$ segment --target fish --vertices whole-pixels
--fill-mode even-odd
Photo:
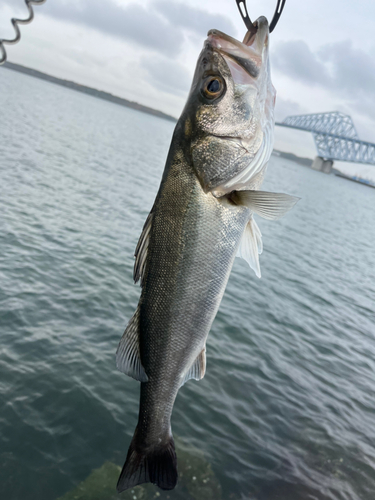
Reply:
[[[190,379],[201,380],[206,372],[206,340],[223,296],[236,254],[246,260],[260,278],[259,254],[262,250],[262,236],[253,214],[272,220],[281,217],[294,206],[299,198],[281,193],[269,193],[260,190],[273,145],[275,90],[271,82],[269,58],[269,24],[264,16],[256,20],[256,33],[248,32],[243,43],[218,30],[210,30],[198,60],[187,102],[175,127],[158,193],[145,223],[135,252],[134,281],[141,283],[141,296],[135,312],[128,324],[117,349],[117,366],[119,370],[140,382],[139,418],[117,486],[118,493],[142,483],[150,482],[165,490],[172,490],[178,481],[177,460],[171,428],[171,414],[178,391]]]

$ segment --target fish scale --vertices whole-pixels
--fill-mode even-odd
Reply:
[[[218,309],[237,253],[246,260],[260,278],[259,257],[262,247],[260,231],[253,218],[253,212],[274,220],[291,208],[298,199],[287,195],[259,191],[272,149],[274,89],[270,80],[268,57],[268,25],[265,18],[259,18],[257,34],[247,46],[216,30],[211,31],[199,58],[187,104],[176,126],[158,194],[144,227],[135,254],[135,281],[141,280],[142,292],[137,310],[126,329],[117,352],[117,365],[120,370],[141,382],[139,419],[118,484],[118,492],[145,482],[151,482],[163,489],[173,489],[177,481],[177,462],[170,422],[175,399],[180,388],[188,379],[202,379],[206,369],[206,340]],[[254,64],[259,71],[254,72]]]

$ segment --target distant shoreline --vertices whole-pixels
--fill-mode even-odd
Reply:
[[[5,68],[29,75],[30,76],[44,80],[83,93],[120,105],[158,117],[174,122],[178,122],[176,118],[160,111],[123,98],[118,97],[106,92],[82,85],[76,83],[68,80],[61,79],[27,67],[9,62],[4,63]]]
[[[305,166],[310,167],[311,167],[313,160],[309,158],[303,157],[298,156],[292,153],[289,153],[274,149],[272,154],[275,156],[278,156],[298,163]]]
[[[338,171],[334,174],[337,176],[348,180],[354,182],[364,185],[369,186],[367,187],[375,188],[375,184],[374,184],[369,181],[368,180],[356,177],[351,177]]]

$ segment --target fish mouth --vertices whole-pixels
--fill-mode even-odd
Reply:
[[[255,21],[256,31],[248,31],[245,36],[243,42],[241,42],[230,36],[218,30],[214,29],[209,31],[207,40],[209,44],[223,56],[231,71],[235,83],[245,84],[249,83],[258,77],[263,63],[263,52],[265,47],[268,47],[269,27],[267,19],[262,15]]]

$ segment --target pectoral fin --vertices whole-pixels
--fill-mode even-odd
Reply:
[[[254,271],[257,277],[261,278],[260,266],[259,261],[259,254],[261,254],[263,249],[262,240],[262,236],[258,226],[253,218],[251,218],[246,226],[238,249],[237,256],[244,259]]]
[[[268,220],[276,220],[284,216],[287,212],[293,208],[300,198],[281,193],[276,193],[254,190],[248,190],[244,191],[235,191],[230,194],[230,199],[235,203],[239,205],[243,205],[251,209],[255,213]]]
[[[116,354],[116,361],[117,367],[120,371],[141,382],[147,382],[148,378],[140,359],[140,343],[139,320],[139,305],[133,316],[129,322],[125,331],[120,341]]]
[[[180,387],[185,384],[186,381],[190,379],[200,380],[204,377],[206,368],[206,348],[204,348],[197,357],[188,371],[182,380]]]

